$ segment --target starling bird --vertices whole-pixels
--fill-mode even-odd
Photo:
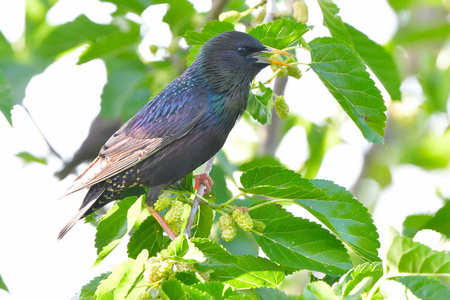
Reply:
[[[281,62],[261,55],[265,53],[276,53],[285,55],[289,53],[265,46],[252,36],[241,32],[229,31],[213,37],[203,45],[196,59],[186,71],[172,82],[143,107],[140,111],[123,125],[103,146],[98,156],[92,163],[74,182],[65,195],[90,187],[78,212],[62,230],[59,235],[59,240],[71,229],[78,220],[85,217],[109,202],[120,199],[121,192],[126,188],[140,184],[148,185],[149,191],[146,199],[146,203],[150,211],[167,232],[165,222],[153,208],[153,204],[158,198],[161,189],[179,180],[213,157],[221,148],[239,116],[243,113],[246,107],[251,82],[257,73],[270,64],[286,65]]]

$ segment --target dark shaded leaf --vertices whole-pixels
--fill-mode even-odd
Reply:
[[[254,119],[263,125],[267,125],[271,124],[272,114],[272,108],[274,104],[272,97],[273,93],[272,89],[259,82],[259,90],[255,95],[252,91],[250,93],[246,109],[253,118]]]
[[[127,246],[128,252],[128,256],[131,258],[136,258],[139,253],[144,249],[147,249],[149,253],[149,257],[156,256],[156,254],[165,248],[163,234],[162,232],[163,230],[159,224],[153,216],[148,216],[142,223],[137,230],[133,233]]]

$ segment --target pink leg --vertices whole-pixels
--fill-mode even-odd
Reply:
[[[204,195],[209,194],[211,191],[211,187],[214,183],[210,176],[208,174],[204,173],[203,174],[197,175],[195,175],[195,188],[198,190],[200,184],[202,184],[205,186]]]

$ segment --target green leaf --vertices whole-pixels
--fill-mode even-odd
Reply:
[[[171,31],[173,35],[178,36],[182,35],[188,30],[195,28],[193,20],[194,15],[196,12],[194,8],[192,3],[187,0],[177,0],[176,4],[168,0],[169,8],[162,21],[166,23],[170,26]]]
[[[145,66],[136,55],[132,56],[117,57],[113,59],[109,59],[105,60],[108,73],[108,81],[103,90],[100,115],[105,118],[115,118],[120,117],[124,120],[128,120],[142,107],[148,102],[151,93],[147,87],[147,72]]]
[[[388,274],[409,273],[414,273],[418,275],[422,273],[446,276],[450,276],[450,252],[446,251],[436,251],[423,244],[415,242],[410,238],[401,236],[393,229],[391,229],[390,237],[392,241],[385,254],[384,263],[386,267]]]
[[[189,240],[184,233],[173,240],[167,249],[163,250],[161,253],[162,256],[169,259],[183,262],[192,263],[204,262],[206,259],[201,251],[197,248],[193,242]]]
[[[84,15],[79,15],[74,21],[63,24],[57,27],[45,38],[43,40],[40,46],[37,50],[38,53],[45,56],[56,56],[62,52],[71,49],[84,43],[92,42],[101,37],[113,34],[120,29],[114,25],[103,25],[95,23],[90,20]]]
[[[241,190],[247,193],[269,197],[288,199],[328,199],[331,197],[323,191],[315,187],[308,179],[302,178],[300,174],[282,167],[263,166],[252,169],[242,174],[240,180],[243,187]]]
[[[186,31],[184,36],[186,43],[192,46],[189,50],[189,53],[187,57],[187,64],[190,65],[195,59],[202,45],[211,38],[221,33],[234,30],[234,25],[228,22],[223,22],[216,20],[211,20],[202,27],[201,32],[198,32],[190,30]]]
[[[381,263],[378,262],[374,263],[364,263],[351,270],[344,275],[340,278],[339,282],[333,285],[333,290],[335,294],[347,300],[355,300],[360,299],[362,293],[367,292],[371,289],[376,282],[380,279],[383,274],[383,271]]]
[[[165,248],[162,230],[161,226],[159,224],[153,216],[148,216],[142,223],[137,230],[133,233],[127,246],[128,252],[128,256],[131,258],[136,258],[139,253],[144,249],[147,249],[149,253],[149,257],[156,256],[156,254]]]
[[[2,32],[0,32],[0,60],[7,59],[8,59],[14,56],[14,52],[11,46],[11,45]]]
[[[263,157],[258,157],[254,158],[251,160],[244,163],[239,166],[239,170],[245,172],[257,167],[263,166],[284,167],[282,163],[276,158],[271,156],[261,156]]]
[[[125,25],[126,30],[118,31],[106,36],[101,36],[91,43],[81,55],[79,59],[78,64],[82,64],[98,58],[107,58],[115,55],[118,53],[125,52],[129,50],[131,52],[135,52],[139,43],[141,42],[140,31],[139,25],[133,22],[129,21]]]
[[[215,20],[212,20],[204,24],[200,32],[192,31],[186,31],[184,37],[187,44],[192,45],[198,45],[200,46],[207,42],[209,39],[221,33],[228,31],[234,31],[234,26],[232,23]]]
[[[340,40],[350,46],[353,46],[352,40],[350,34],[349,34],[345,25],[339,15],[339,8],[330,0],[318,0],[319,5],[321,9],[323,16],[323,25],[327,27],[333,37]]]
[[[108,277],[100,283],[95,293],[96,300],[117,299],[124,299],[135,286],[135,282],[142,276],[145,268],[145,264],[148,259],[148,251],[143,250],[136,259],[129,259],[118,265]],[[140,291],[143,292],[146,287],[142,287]]]
[[[423,229],[431,229],[441,233],[445,235],[450,239],[450,218],[448,217],[450,214],[450,201],[447,201],[444,206],[437,211],[434,216],[430,215],[411,215],[406,218],[403,224],[403,233],[405,236],[412,237],[419,231]]]
[[[95,246],[97,250],[98,257],[94,264],[94,266],[98,264],[118,245],[125,235],[129,233],[133,227],[133,226],[141,211],[142,200],[142,196],[140,197],[128,197],[117,202],[100,221],[97,230],[95,241]]]
[[[265,287],[258,287],[260,288],[253,289],[253,291],[257,296],[259,300],[287,300],[292,299],[286,295],[283,291],[276,289]]]
[[[106,272],[94,278],[87,284],[82,287],[81,291],[80,291],[71,299],[74,300],[89,300],[94,299],[96,290],[97,290],[99,284],[112,273],[110,272]]]
[[[9,83],[0,69],[0,110],[3,114],[9,123],[11,125],[12,125],[11,112],[12,109],[14,104],[14,99],[11,87]]]
[[[379,261],[378,252],[380,245],[378,240],[379,236],[368,211],[359,201],[354,198],[352,194],[342,187],[337,185],[330,181],[322,180],[311,180],[311,183],[317,188],[327,193],[331,198],[312,199],[302,199],[296,200],[296,203],[302,206],[322,222],[323,224],[362,258],[371,261]]]
[[[301,300],[324,300],[322,299],[331,300],[338,300],[338,298],[334,295],[333,291],[330,286],[326,283],[322,281],[316,281],[310,283],[304,288],[302,293],[298,299]]]
[[[383,137],[386,118],[385,114],[386,108],[379,91],[366,71],[365,65],[355,51],[333,38],[319,38],[314,40],[310,43],[311,51],[311,62],[310,66],[319,77],[344,110],[360,129],[366,139],[370,142],[378,144],[382,144],[384,141]]]
[[[3,291],[9,292],[9,291],[2,277],[1,276],[0,274],[0,289],[5,290]]]
[[[198,265],[197,270],[202,271],[207,271],[211,269],[224,267],[222,266],[227,265],[233,264],[237,262],[237,258],[227,251],[223,246],[216,242],[210,239],[204,238],[192,238],[191,241],[203,254],[206,258],[206,261]]]
[[[271,22],[255,26],[247,33],[256,38],[262,43],[267,46],[279,49],[283,49],[289,46],[298,41],[303,34],[307,32],[311,28],[304,24],[287,18],[283,18]]]
[[[217,300],[228,299],[228,297],[235,295],[239,295],[230,285],[222,283],[223,282],[209,281],[211,282],[206,282],[200,283],[193,285],[194,288],[201,291],[205,292],[211,296],[212,296],[212,299]]]
[[[284,278],[284,271],[281,267],[265,258],[248,255],[245,255],[240,257],[236,256],[238,260],[233,265],[220,269],[215,270],[211,275],[211,280],[225,282],[237,288],[251,288],[263,286],[278,288]]]
[[[188,300],[190,299],[189,294],[185,291],[184,287],[187,287],[179,281],[171,279],[172,280],[167,280],[162,283],[160,289],[162,299],[171,300],[173,299]]]
[[[21,153],[17,153],[15,156],[20,158],[24,160],[25,163],[30,163],[34,162],[39,163],[45,165],[47,165],[47,160],[45,157],[41,157],[41,158],[35,156],[28,152],[19,152]]]
[[[391,54],[386,51],[383,47],[371,40],[363,33],[348,24],[344,24],[353,41],[354,49],[358,52],[362,59],[380,81],[383,85],[393,100],[400,100],[401,98],[400,86],[401,82],[400,75],[395,62]]]
[[[271,205],[260,206],[254,209],[250,208],[250,214],[253,219],[259,220],[265,223],[266,227],[262,235],[252,234],[266,255],[274,262],[297,269],[305,269],[322,272],[332,276],[341,275],[351,268],[351,263],[345,248],[338,239],[328,231],[319,225],[308,220],[293,216],[283,208],[279,206],[271,204]]]
[[[254,94],[253,92],[250,92],[246,110],[254,119],[263,125],[267,125],[271,124],[272,112],[272,108],[274,103],[272,97],[274,92],[269,87],[265,87],[260,81],[259,84],[259,89],[258,93]]]
[[[125,12],[133,12],[137,14],[137,15],[141,15],[142,12],[151,5],[156,3],[152,0],[100,0],[103,2],[109,2],[113,3],[117,6],[118,10]]]
[[[440,281],[434,278],[427,277],[421,276],[405,276],[396,278],[394,279],[407,287],[415,296],[423,300],[429,300],[450,299],[450,292],[449,288]]]
[[[201,205],[198,210],[196,215],[197,225],[193,228],[193,232],[192,236],[197,237],[201,237],[205,238],[209,237],[213,223],[214,217],[214,212],[212,208],[206,205]]]

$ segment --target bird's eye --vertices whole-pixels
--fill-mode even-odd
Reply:
[[[248,49],[245,47],[239,47],[238,50],[239,55],[240,55],[244,56],[248,54]]]

